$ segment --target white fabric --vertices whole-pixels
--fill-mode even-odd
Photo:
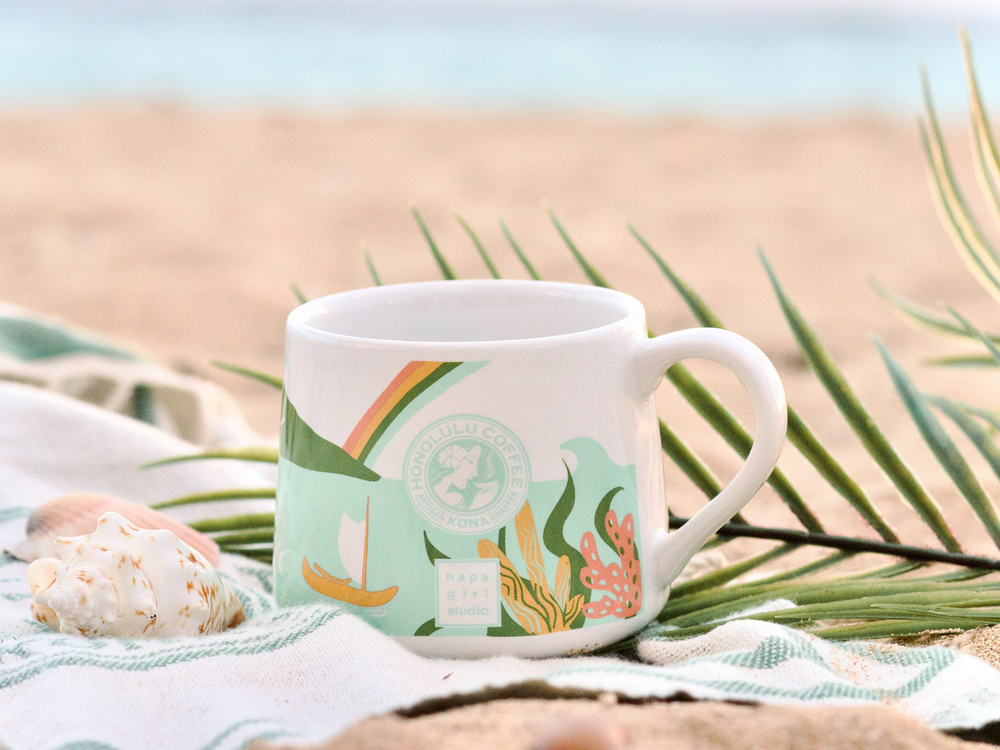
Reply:
[[[247,423],[238,405],[230,394],[214,383],[163,367],[129,345],[70,325],[64,321],[9,304],[0,303],[0,380],[26,384],[57,392],[132,417],[137,389],[143,389],[148,398],[146,418],[160,428],[189,442],[208,448],[260,444],[261,439]]]
[[[897,649],[869,644],[831,644],[777,625],[747,621],[729,623],[704,636],[678,643],[650,634],[638,647],[647,664],[595,657],[534,660],[499,658],[477,661],[425,659],[411,654],[355,617],[334,607],[274,608],[269,567],[226,555],[221,567],[243,601],[249,620],[238,628],[212,637],[154,640],[90,640],[54,633],[30,618],[26,564],[0,556],[0,746],[14,750],[240,748],[254,738],[325,739],[367,715],[409,705],[426,698],[539,678],[557,686],[610,690],[636,696],[668,696],[682,690],[693,696],[807,705],[888,702],[938,728],[975,727],[1000,719],[1000,673],[982,662],[948,649]],[[140,471],[143,462],[193,450],[190,446],[145,425],[60,396],[23,386],[0,385],[0,548],[20,541],[30,508],[69,490],[98,490],[150,503],[194,491],[273,485],[271,467],[207,460]],[[199,515],[229,515],[233,507],[197,508]]]

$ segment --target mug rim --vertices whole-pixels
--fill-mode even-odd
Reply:
[[[486,348],[505,346],[558,344],[602,339],[617,331],[637,324],[644,325],[646,311],[639,300],[618,290],[576,283],[533,280],[476,279],[472,280],[442,280],[411,282],[363,288],[330,294],[302,304],[290,313],[287,320],[287,332],[318,342],[379,348],[424,347],[451,349]],[[586,302],[603,303],[607,306],[617,305],[623,312],[621,317],[608,323],[577,331],[519,338],[456,340],[389,338],[359,336],[325,330],[310,323],[310,319],[327,312],[334,301],[347,302],[368,297],[375,301],[381,298],[387,300],[401,293],[420,294],[440,299],[440,295],[478,288],[484,289],[522,290],[533,295],[557,294]]]

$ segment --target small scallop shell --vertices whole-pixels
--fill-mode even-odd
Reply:
[[[201,554],[184,543],[170,530],[142,530],[118,513],[108,512],[100,518],[93,533],[75,537],[60,537],[54,543],[61,560],[40,557],[28,567],[28,579],[34,598],[32,613],[36,619],[66,634],[121,637],[162,637],[215,633],[243,622],[244,612],[239,599]]]
[[[40,558],[57,556],[55,541],[58,537],[77,536],[92,532],[103,514],[107,512],[117,512],[141,529],[166,529],[174,532],[182,541],[202,554],[213,566],[218,565],[220,552],[217,544],[209,537],[159,511],[144,505],[110,495],[90,492],[75,492],[47,501],[34,510],[27,522],[26,532],[27,538],[14,548],[5,551],[17,558],[29,562]]]

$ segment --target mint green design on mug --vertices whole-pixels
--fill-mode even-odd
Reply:
[[[399,426],[453,383],[487,363],[410,362],[375,401],[341,447],[319,437],[287,401],[284,408],[279,515],[287,521],[278,527],[278,555],[302,554],[301,564],[278,564],[280,603],[336,600],[392,635],[520,636],[553,633],[636,616],[643,610],[641,574],[634,520],[638,515],[635,467],[616,465],[597,441],[582,437],[563,443],[565,480],[532,482],[529,456],[517,435],[499,421],[485,415],[456,414],[423,426],[406,450],[399,481],[379,476],[363,463]],[[578,486],[599,489],[600,496],[577,498]],[[295,513],[286,510],[294,497]]]

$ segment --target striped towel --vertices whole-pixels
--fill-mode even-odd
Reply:
[[[0,303],[0,380],[28,384],[54,391],[154,425],[187,441],[206,447],[228,447],[262,442],[246,422],[239,407],[230,394],[213,383],[168,369],[122,343],[16,306]]]

